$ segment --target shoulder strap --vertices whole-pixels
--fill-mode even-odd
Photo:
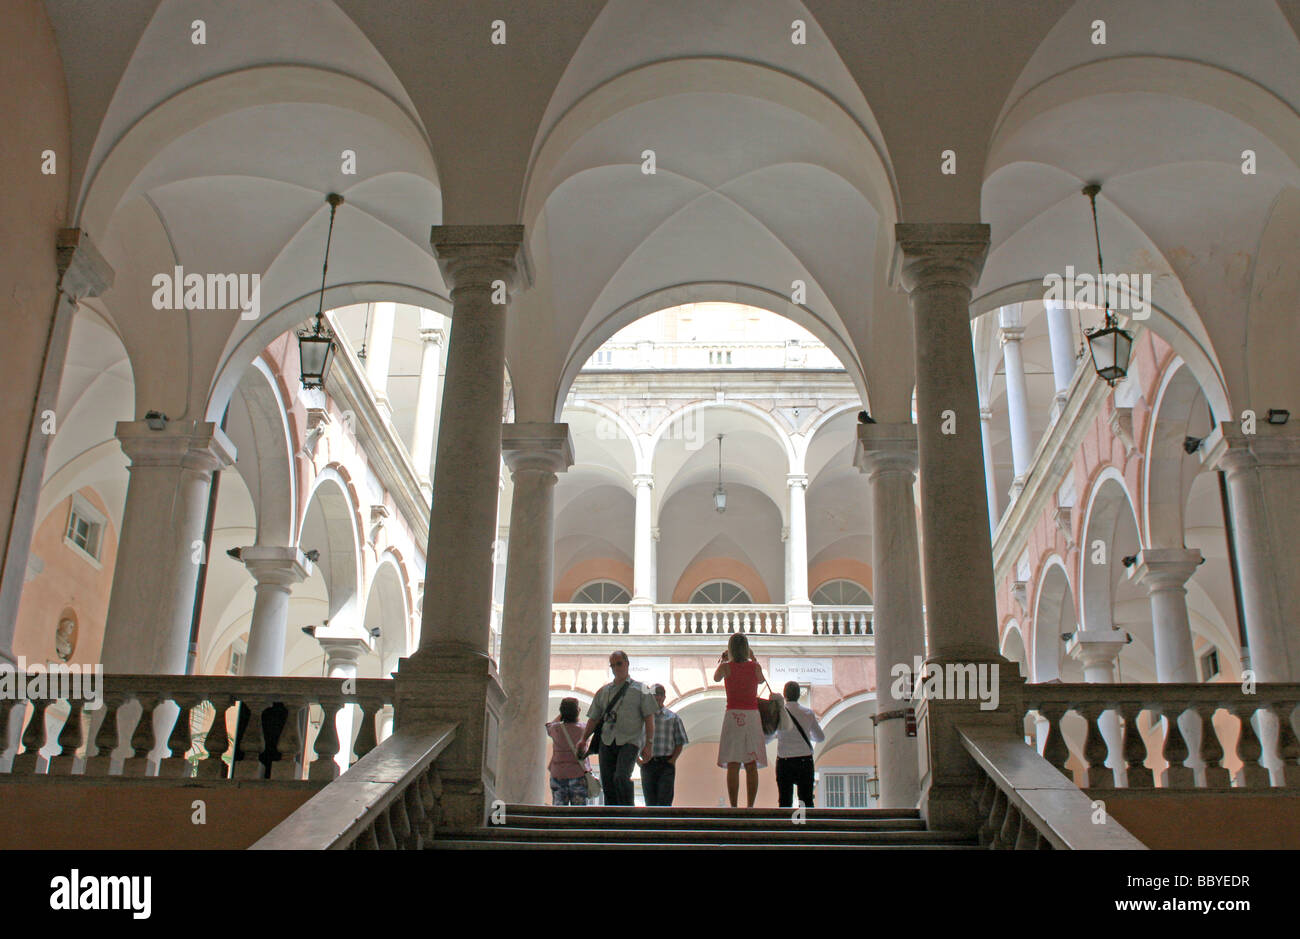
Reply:
[[[567,727],[563,722],[558,725],[561,732],[561,736],[570,750],[575,760],[581,762],[577,754],[576,748],[567,732]]]
[[[608,713],[618,702],[631,684],[631,679],[628,679],[623,686],[610,702],[606,706],[602,714],[602,721]]]
[[[787,704],[786,710],[795,726],[811,750],[813,746],[806,731],[804,729],[794,713],[790,709]]]

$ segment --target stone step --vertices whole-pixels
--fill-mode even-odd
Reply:
[[[500,839],[457,838],[435,840],[431,850],[609,850],[613,849],[662,850],[747,850],[766,849],[789,850],[869,850],[876,851],[983,850],[973,841],[927,844],[856,844],[817,842],[792,843],[766,842],[739,843],[721,840],[708,840],[672,843],[654,840],[627,841],[607,839],[579,841],[537,841]]]
[[[599,828],[613,831],[643,828],[647,829],[744,830],[782,830],[794,827],[807,831],[926,831],[925,822],[918,818],[883,818],[853,819],[809,817],[796,826],[789,814],[774,818],[737,817],[717,815],[711,816],[673,817],[637,815],[600,816],[592,815],[572,815],[512,814],[507,812],[505,824],[496,828],[522,827],[527,828],[552,827],[558,830],[577,828]]]
[[[692,843],[703,841],[741,844],[756,843],[798,844],[803,843],[837,843],[863,846],[893,844],[949,844],[970,841],[966,836],[947,832],[885,830],[819,831],[800,830],[796,825],[781,829],[772,828],[716,830],[686,828],[674,829],[655,827],[619,830],[598,827],[594,828],[523,827],[507,825],[487,829],[472,836],[477,839],[491,840],[566,842],[572,841],[581,842],[588,841],[615,844],[634,842]]]
[[[505,805],[507,818],[517,814],[605,818],[615,816],[632,816],[665,818],[714,817],[721,816],[754,819],[764,818],[788,820],[794,810],[787,808],[752,808],[683,807],[607,806],[563,806],[516,804]],[[903,820],[920,819],[919,809],[839,809],[811,808],[804,811],[807,819],[892,819]]]

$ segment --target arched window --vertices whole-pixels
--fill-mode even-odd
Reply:
[[[606,580],[592,581],[574,593],[571,603],[598,604],[628,604],[631,598],[629,591],[615,582]]]
[[[720,580],[707,583],[696,589],[689,600],[690,604],[737,605],[746,605],[754,603],[750,594],[740,586],[729,581]]]
[[[816,589],[812,595],[811,600],[814,605],[849,606],[867,606],[872,605],[872,599],[867,590],[851,580],[838,579],[826,582]]]

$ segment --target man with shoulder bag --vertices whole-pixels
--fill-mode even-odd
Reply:
[[[800,803],[806,807],[813,807],[815,776],[812,743],[824,741],[825,735],[813,711],[797,703],[802,689],[797,682],[789,681],[784,686],[785,705],[781,712],[778,732],[778,755],[776,766],[779,806],[786,809],[792,806],[793,790],[797,787]]]
[[[643,761],[649,761],[654,733],[654,716],[659,706],[645,686],[629,678],[630,663],[625,652],[617,651],[610,655],[609,664],[615,679],[598,690],[588,711],[588,720],[582,740],[584,746],[590,738],[591,744],[586,753],[589,757],[598,751],[601,782],[605,795],[605,805],[634,805],[634,789],[630,776],[639,754]]]

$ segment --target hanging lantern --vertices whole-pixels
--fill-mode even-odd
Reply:
[[[297,334],[299,345],[301,382],[305,389],[323,388],[336,352],[334,332],[323,322],[323,300],[332,232],[336,210],[345,201],[341,195],[330,193],[326,200],[330,207],[330,216],[320,292],[314,328],[300,330]]]
[[[1082,193],[1090,199],[1098,257],[1098,290],[1102,298],[1105,311],[1104,325],[1100,328],[1089,329],[1085,333],[1089,345],[1093,366],[1099,377],[1106,381],[1112,386],[1126,377],[1130,359],[1133,335],[1118,325],[1118,321],[1109,307],[1109,296],[1105,289],[1104,271],[1095,199],[1101,189],[1098,183],[1090,183],[1083,188]]]
[[[719,452],[718,483],[713,495],[715,508],[718,513],[723,513],[726,509],[727,495],[722,483],[722,444],[723,434],[718,434]]]

